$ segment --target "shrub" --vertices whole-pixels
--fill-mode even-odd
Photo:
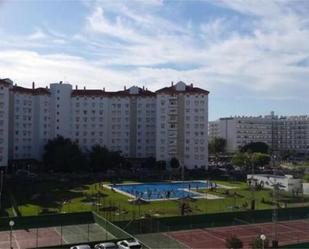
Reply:
[[[238,249],[243,248],[243,242],[235,235],[232,236],[228,238],[227,238],[225,242],[226,248],[233,249]]]
[[[253,240],[251,244],[252,248],[252,249],[256,249],[269,248],[269,241],[268,239],[264,240],[264,248],[263,246],[263,242],[261,238],[260,237],[259,235],[258,237],[257,237]]]

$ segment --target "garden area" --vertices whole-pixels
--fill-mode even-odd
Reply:
[[[103,184],[107,184],[111,182],[102,182],[94,179],[82,178],[73,179],[70,177],[65,178],[51,179],[18,182],[14,181],[8,183],[9,190],[5,199],[7,215],[12,216],[20,216],[39,215],[55,213],[65,213],[85,211],[96,211],[103,216],[113,221],[129,220],[147,217],[162,217],[177,216],[181,215],[180,206],[185,202],[187,209],[186,215],[191,215],[238,211],[242,211],[250,209],[250,202],[252,199],[252,193],[245,182],[231,181],[212,181],[217,183],[218,188],[205,190],[201,189],[197,191],[207,196],[208,193],[222,198],[215,199],[205,199],[171,200],[158,201],[135,203],[128,203],[129,197],[110,189],[103,187]],[[273,206],[271,190],[262,189],[254,192],[255,206],[256,209],[269,209]],[[279,203],[279,207],[293,207],[303,204],[300,200],[304,202],[309,202],[309,197],[293,197],[286,194],[281,197],[288,204]]]

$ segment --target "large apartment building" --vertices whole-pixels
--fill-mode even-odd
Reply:
[[[175,85],[161,89],[156,92],[157,96],[156,104],[157,110],[156,131],[157,135],[156,146],[156,154],[157,160],[166,160],[175,156],[179,161],[181,165],[187,165],[191,168],[207,167],[208,155],[208,134],[207,130],[208,124],[208,91],[198,88],[193,87],[193,85],[187,86],[184,82],[179,82]]]
[[[173,157],[178,158],[181,164],[189,168],[202,167],[207,167],[208,163],[208,91],[180,82],[154,92],[135,86],[119,91],[110,92],[103,89],[92,90],[73,88],[71,84],[59,83],[50,84],[49,88],[35,88],[34,82],[32,88],[26,88],[14,85],[12,81],[6,79],[0,81],[0,166],[7,166],[8,160],[27,159],[34,159],[41,160],[44,146],[48,140],[60,136],[69,138],[78,143],[82,149],[86,150],[97,144],[104,146],[112,150],[121,152],[123,156],[130,158],[139,158],[154,157],[158,160],[168,161]]]
[[[0,80],[0,166],[4,166],[7,165],[8,159],[8,153],[9,133],[9,112],[10,108],[9,97],[9,90],[12,83],[10,80]]]
[[[216,137],[220,137],[226,139],[226,148],[227,152],[235,152],[241,147],[252,142],[263,142],[267,144],[275,151],[293,151],[301,153],[309,153],[309,116],[276,116],[273,112],[269,115],[252,117],[244,116],[240,116],[225,118],[221,118],[218,120],[209,122],[209,138],[210,140]]]

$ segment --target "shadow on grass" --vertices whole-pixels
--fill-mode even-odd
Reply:
[[[24,181],[20,179],[17,180],[11,180],[7,185],[14,197],[16,201],[17,206],[21,206],[34,205],[42,207],[41,213],[46,213],[55,212],[49,209],[61,209],[62,205],[69,201],[73,199],[86,197],[85,192],[90,190],[88,185],[99,182],[94,179],[89,179],[67,180],[66,181],[60,180],[51,180],[45,179],[44,181],[37,179],[30,181]],[[108,195],[101,193],[98,197],[103,198]],[[94,198],[94,194],[88,194],[90,198]]]

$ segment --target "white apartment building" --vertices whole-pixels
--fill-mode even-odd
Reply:
[[[226,152],[235,152],[241,147],[252,142],[263,142],[267,144],[276,151],[294,151],[304,153],[309,153],[309,116],[285,116],[277,117],[272,111],[271,115],[251,117],[245,116],[240,116],[225,118],[221,118],[216,121],[209,122],[209,138],[210,140],[216,137],[220,137],[226,139]]]
[[[181,82],[166,88],[161,89],[156,92],[134,86],[121,91],[109,92],[99,89],[93,90],[73,88],[71,84],[59,83],[50,84],[50,88],[35,88],[35,84],[30,88],[25,88],[15,85],[9,80],[0,80],[0,166],[7,166],[8,160],[29,159],[41,160],[45,144],[50,139],[60,136],[71,139],[79,144],[82,149],[86,150],[97,144],[105,146],[111,150],[120,151],[123,156],[130,158],[138,158],[155,157],[159,160],[169,161],[172,157],[177,157],[181,163],[189,168],[200,167],[208,167],[208,143],[207,139],[208,105],[208,91],[197,88],[192,85],[188,86]],[[163,99],[166,103],[165,110],[161,113]]]
[[[155,157],[155,121],[156,113],[155,111],[156,97],[153,92],[133,86],[133,87],[116,92],[107,92],[104,90],[73,90],[71,95],[72,111],[72,134],[70,136],[83,147],[89,149],[92,145],[97,144],[105,146],[114,151],[121,151],[125,157],[139,158],[148,157]]]
[[[207,131],[208,127],[208,91],[198,88],[192,86],[194,85],[189,86],[182,82],[178,82],[177,84],[161,89],[156,92],[157,96],[157,112],[156,131],[157,135],[156,146],[156,156],[157,160],[163,160],[168,161],[175,156],[179,160],[180,164],[190,168],[206,168],[208,160],[208,135]]]
[[[33,89],[28,89],[16,86],[11,87],[9,95],[10,100],[9,125],[9,140],[8,144],[9,152],[9,158],[20,159],[29,158],[40,159],[43,151],[43,148],[47,141],[51,137],[50,130],[50,94],[48,90],[44,88],[39,88],[35,89],[33,84]]]
[[[9,117],[9,89],[12,83],[10,80],[6,79],[4,80],[0,80],[0,167],[5,166],[7,165],[8,157],[8,151],[9,131],[8,133],[9,127],[9,121],[8,123]]]

